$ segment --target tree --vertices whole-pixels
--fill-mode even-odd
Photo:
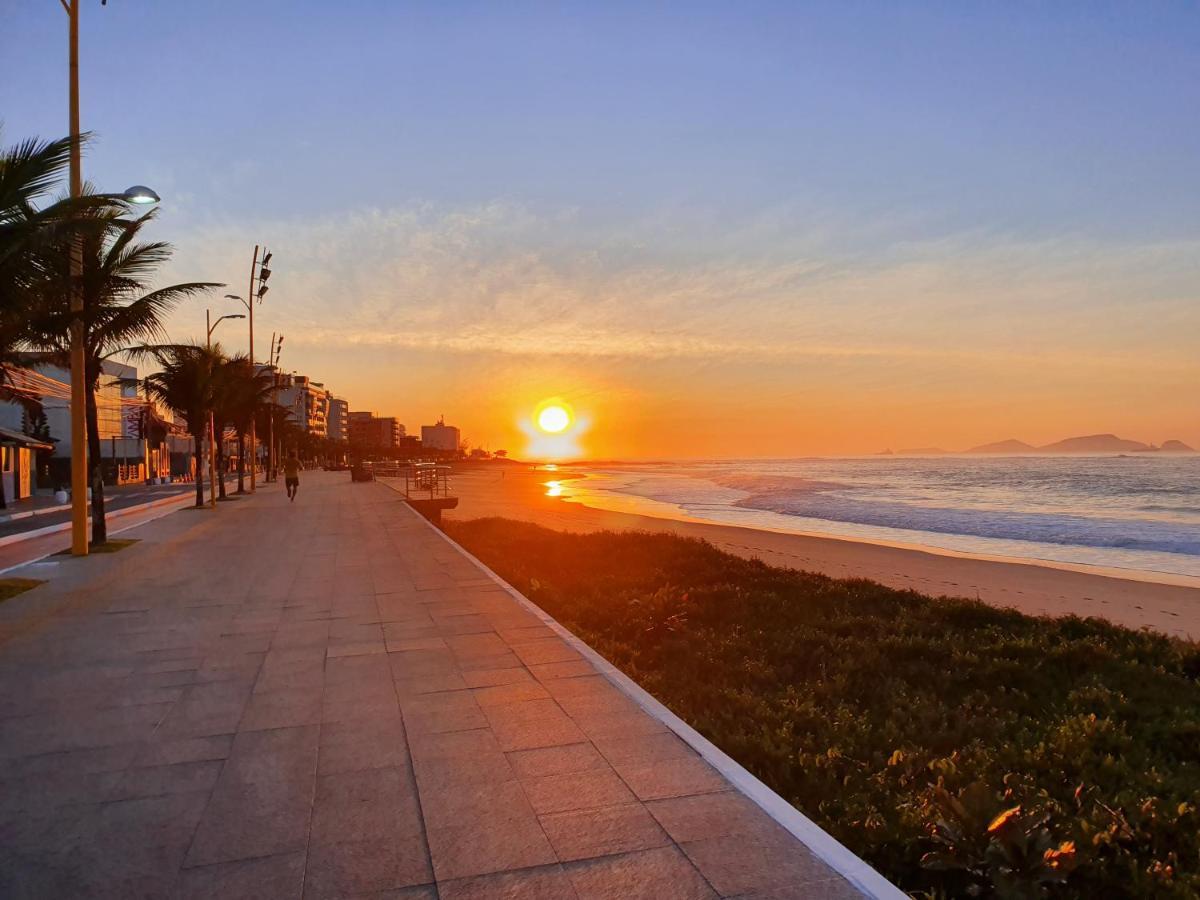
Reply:
[[[237,438],[238,456],[238,494],[245,494],[245,471],[246,435],[260,410],[269,404],[273,388],[272,374],[253,365],[246,355],[238,355],[224,362],[217,370],[214,396],[216,425],[220,431],[228,424],[233,428]],[[224,497],[224,489],[222,484],[220,496]]]
[[[223,362],[223,355],[218,344],[209,349],[194,343],[143,349],[157,360],[162,370],[146,377],[145,384],[150,395],[184,418],[188,432],[192,438],[196,473],[196,507],[204,507],[203,483],[204,462],[202,448],[213,400],[215,373]]]
[[[224,285],[201,282],[182,283],[147,291],[149,283],[161,265],[171,259],[172,247],[164,241],[137,243],[141,230],[156,217],[154,210],[135,218],[128,218],[129,204],[110,199],[106,204],[75,210],[77,232],[72,238],[82,245],[83,274],[79,288],[82,300],[84,329],[87,439],[92,497],[93,543],[102,543],[107,537],[97,399],[105,360],[128,353],[151,342],[165,339],[163,319],[180,301]],[[70,242],[59,240],[50,252],[47,265],[59,290],[50,292],[26,339],[31,347],[51,352],[60,363],[69,366],[71,309]]]

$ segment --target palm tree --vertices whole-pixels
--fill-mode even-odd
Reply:
[[[146,376],[145,383],[148,394],[184,418],[188,432],[193,440],[193,449],[196,472],[196,507],[204,507],[203,478],[204,464],[202,447],[213,402],[215,374],[222,364],[224,357],[218,344],[210,348],[194,344],[183,344],[152,348],[145,348],[144,352],[153,356],[161,367],[160,371]]]
[[[101,447],[96,399],[105,361],[153,341],[166,339],[162,320],[180,301],[223,285],[214,283],[188,282],[148,291],[148,286],[157,269],[171,258],[172,247],[164,241],[137,243],[142,228],[156,217],[153,210],[137,218],[126,218],[131,208],[121,201],[109,200],[105,205],[75,211],[83,252],[82,302],[84,328],[87,438],[92,498],[93,543],[106,541]],[[47,298],[48,309],[35,321],[26,342],[36,349],[50,351],[61,364],[69,365],[70,298],[69,247],[60,241],[49,259],[60,289]]]
[[[238,494],[245,494],[245,437],[258,412],[268,404],[273,387],[273,380],[271,374],[254,366],[246,356],[239,354],[226,362],[218,371],[215,405],[217,426],[221,429],[227,424],[233,427],[237,438],[238,458]]]

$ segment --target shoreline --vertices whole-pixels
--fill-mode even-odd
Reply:
[[[453,483],[461,505],[447,517],[458,520],[496,516],[527,521],[564,531],[629,530],[666,531],[704,539],[724,550],[773,565],[817,572],[838,578],[864,578],[894,587],[936,596],[961,596],[1035,615],[1099,617],[1130,628],[1147,628],[1177,637],[1200,639],[1200,580],[1181,575],[1114,569],[1049,561],[980,556],[934,547],[894,544],[844,537],[715,523],[688,516],[660,517],[643,511],[612,510],[546,494],[545,482],[573,480],[584,474],[567,469],[552,471],[506,466],[501,470],[483,468],[456,472]]]
[[[594,491],[587,497],[563,496],[562,501],[594,509],[668,520],[825,540],[830,540],[920,552],[934,555],[992,562],[1043,567],[1132,581],[1200,589],[1200,576],[1146,569],[1125,568],[1034,557],[1018,557],[959,550],[914,542],[897,541],[861,536],[829,534],[821,532],[775,528],[768,525],[721,522],[690,515],[681,508],[667,502],[642,498],[631,498],[629,505],[648,507],[634,511],[590,502],[601,494]],[[573,473],[554,477],[559,481],[587,479],[588,473]],[[658,506],[675,509],[659,516],[653,509]]]

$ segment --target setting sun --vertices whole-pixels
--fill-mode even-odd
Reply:
[[[537,417],[538,426],[545,432],[553,434],[562,433],[570,424],[571,418],[569,413],[564,407],[557,405],[550,405],[541,410]]]

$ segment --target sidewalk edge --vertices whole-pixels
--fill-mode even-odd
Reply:
[[[463,547],[405,503],[405,508],[494,581],[518,602],[557,633],[645,711],[666,726],[694,749],[735,787],[802,843],[816,856],[866,896],[878,900],[907,900],[907,895],[878,872],[699,733],[588,645],[513,587]]]

